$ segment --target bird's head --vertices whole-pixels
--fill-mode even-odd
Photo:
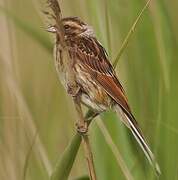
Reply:
[[[92,28],[85,23],[77,17],[66,17],[68,18],[63,18],[61,21],[61,22],[63,26],[64,31],[64,35],[67,37],[74,37],[80,35],[93,35],[93,31]],[[56,27],[54,26],[50,26],[48,29],[49,32],[55,33],[56,31]]]

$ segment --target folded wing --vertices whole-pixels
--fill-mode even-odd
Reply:
[[[112,66],[108,60],[107,55],[105,50],[101,45],[95,38],[92,38],[82,37],[86,39],[84,39],[77,42],[76,40],[75,45],[77,45],[73,48],[77,48],[76,54],[77,58],[81,61],[79,62],[82,63],[98,85],[100,85],[106,92],[116,103],[116,109],[119,113],[121,116],[122,120],[126,126],[130,129],[132,133],[141,147],[147,158],[158,174],[160,173],[159,167],[155,160],[155,158],[149,147],[146,142],[144,137],[141,131],[138,126],[138,124],[135,119],[131,112],[125,93],[122,86],[117,78]]]

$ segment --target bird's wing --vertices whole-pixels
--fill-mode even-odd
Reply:
[[[75,41],[75,46],[76,44],[75,50],[76,56],[85,67],[96,82],[98,84],[103,87],[103,88],[116,102],[116,103],[120,105],[122,109],[128,113],[128,114],[131,113],[124,90],[122,86],[116,76],[112,66],[108,60],[107,55],[105,50],[98,41],[94,38],[87,38],[85,37],[84,39],[80,39],[80,41]]]
[[[77,57],[90,74],[95,82],[103,88],[106,92],[117,104],[120,109],[121,109],[123,116],[121,117],[126,126],[129,128],[141,147],[149,161],[154,167],[158,173],[159,171],[159,167],[156,162],[154,156],[146,142],[144,137],[134,117],[131,112],[125,93],[122,86],[117,78],[113,68],[109,61],[108,61],[106,52],[105,50],[98,41],[94,38],[90,38],[84,37],[84,39],[80,38],[80,40],[76,41],[75,42],[75,48],[74,46],[75,52]]]

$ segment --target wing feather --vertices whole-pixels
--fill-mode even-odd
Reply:
[[[112,97],[115,102],[121,106],[121,108],[129,114],[131,113],[125,93],[123,88],[116,76],[114,70],[107,57],[106,51],[105,50],[101,45],[95,38],[91,38],[83,37],[84,39],[81,38],[80,41],[75,41],[75,43],[77,50],[75,48],[75,52],[78,58],[88,71],[95,81],[96,83],[103,87],[104,90]]]
[[[81,38],[80,41],[75,41],[75,43],[77,50],[75,52],[79,60],[87,70],[87,71],[91,76],[96,83],[103,88],[106,92],[118,105],[121,109],[123,113],[122,120],[126,126],[130,129],[136,139],[143,150],[145,154],[149,161],[153,166],[158,173],[160,172],[159,167],[155,160],[154,156],[146,142],[144,137],[137,123],[137,122],[132,114],[124,91],[122,86],[117,78],[114,70],[107,57],[106,51],[105,50],[101,45],[95,38],[91,38],[83,37],[84,39]]]

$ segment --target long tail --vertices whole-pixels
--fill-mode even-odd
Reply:
[[[154,154],[153,154],[145,140],[145,139],[140,129],[139,128],[137,123],[133,115],[129,113],[125,112],[124,111],[119,105],[116,105],[115,107],[116,111],[119,115],[120,116],[122,121],[131,131],[138,143],[142,149],[149,162],[152,166],[156,172],[157,175],[160,175],[161,173],[159,166],[155,159]]]

